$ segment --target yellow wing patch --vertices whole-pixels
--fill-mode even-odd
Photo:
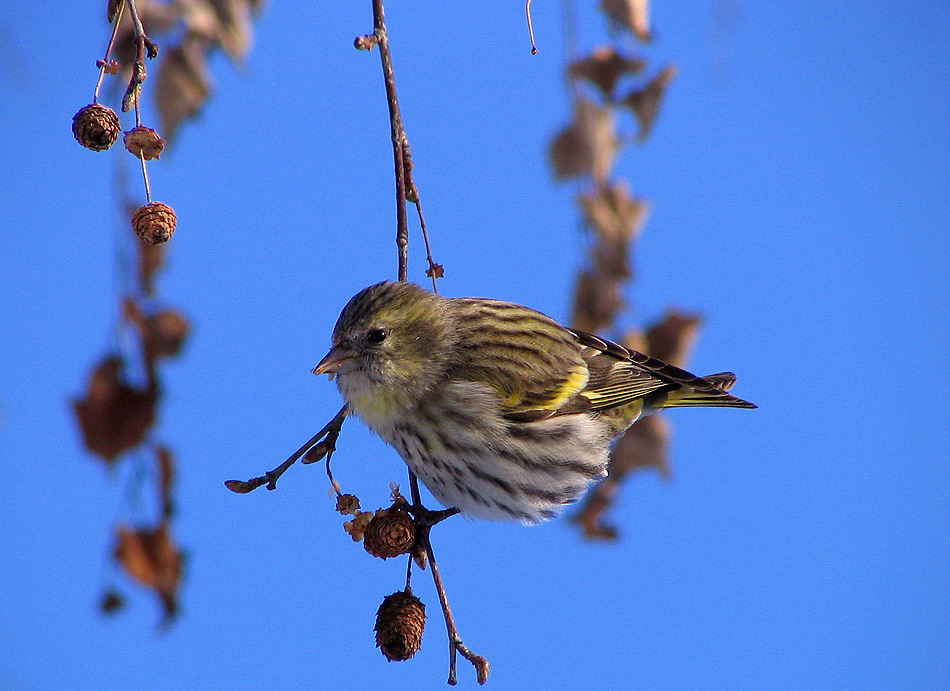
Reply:
[[[528,407],[537,410],[558,410],[587,386],[589,379],[589,372],[586,365],[578,364],[572,367],[561,385],[555,389],[545,392],[547,399],[539,402],[530,392],[514,392],[505,400],[505,404],[512,408],[517,408],[528,399]]]

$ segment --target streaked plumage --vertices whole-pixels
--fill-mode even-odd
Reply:
[[[736,380],[730,372],[701,378],[656,359],[589,334],[568,329],[543,314],[516,304],[480,298],[442,298],[409,283],[384,282],[362,290],[346,305],[333,332],[333,349],[313,371],[337,376],[337,384],[350,409],[393,447],[439,501],[470,516],[531,522],[548,518],[581,496],[590,482],[605,476],[610,441],[642,416],[664,408],[685,406],[756,407],[726,392]]]

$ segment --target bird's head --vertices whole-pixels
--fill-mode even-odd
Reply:
[[[336,376],[338,387],[345,398],[360,415],[379,408],[410,405],[414,401],[420,400],[446,370],[451,353],[454,322],[444,300],[414,284],[402,282],[384,282],[366,288],[352,298],[344,308],[333,331],[331,350],[314,369],[312,373]],[[392,414],[390,410],[378,410],[379,415]]]

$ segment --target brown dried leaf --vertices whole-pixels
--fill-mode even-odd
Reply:
[[[639,90],[632,91],[619,102],[632,109],[640,124],[639,140],[644,141],[648,136],[655,122],[661,103],[669,84],[676,75],[677,69],[674,65],[669,65],[651,80],[646,86]]]
[[[177,590],[180,583],[182,571],[182,555],[171,536],[167,522],[163,521],[155,530],[143,529],[135,530],[123,525],[119,526],[115,558],[125,569],[129,576],[142,585],[156,591],[161,598],[165,611],[166,621],[172,619],[177,611]]]
[[[568,73],[571,77],[584,79],[595,85],[608,99],[612,98],[617,81],[626,74],[640,73],[645,67],[647,61],[637,58],[630,58],[623,55],[611,46],[602,46],[593,50],[590,56],[576,61],[569,66]]]
[[[169,143],[173,142],[180,124],[185,120],[196,116],[210,95],[211,91],[210,78],[208,72],[204,41],[187,40],[183,45],[173,47],[166,52],[159,70],[155,92],[163,130]]]
[[[151,316],[146,316],[132,299],[126,298],[124,305],[124,317],[140,331],[147,362],[153,362],[160,357],[172,357],[178,355],[190,328],[188,321],[180,312],[173,310],[165,310]]]
[[[619,145],[615,130],[614,113],[611,108],[604,108],[586,99],[578,99],[575,104],[574,118],[570,126],[556,136],[549,147],[549,156],[556,179],[564,179],[590,174],[597,183],[604,183],[609,176]]]
[[[586,224],[597,233],[597,240],[593,252],[595,271],[617,279],[627,280],[631,275],[628,259],[630,245],[638,235],[649,213],[649,206],[644,200],[633,198],[624,183],[615,183],[581,195],[579,201],[584,211]]]
[[[164,310],[149,318],[150,327],[145,345],[148,355],[159,357],[173,357],[178,355],[190,330],[189,322],[181,313],[175,310]]]
[[[146,34],[157,34],[166,32],[174,28],[181,18],[184,7],[182,3],[172,2],[159,2],[155,0],[136,0],[136,8],[145,30]],[[131,66],[135,58],[136,50],[133,38],[133,28],[130,12],[126,11],[123,13],[113,53],[118,62],[126,66]]]
[[[650,41],[649,0],[601,0],[601,8],[614,24],[630,31],[642,41]]]
[[[572,322],[573,328],[592,333],[596,333],[610,326],[624,303],[621,294],[622,282],[586,269],[579,275],[575,289]]]
[[[637,421],[616,442],[611,452],[608,472],[615,482],[620,482],[625,475],[634,469],[654,467],[665,478],[669,478],[668,452],[671,428],[665,417],[658,415],[651,415]]]
[[[165,258],[165,245],[161,244],[155,245],[136,238],[136,242],[139,249],[138,266],[140,285],[145,295],[150,296],[154,294],[154,278],[158,271],[164,266]],[[131,209],[130,218],[136,209]]]
[[[701,315],[695,314],[685,314],[673,311],[669,311],[662,320],[652,325],[646,333],[648,354],[681,368],[685,368],[697,339],[702,321]]]
[[[239,63],[243,61],[250,49],[252,40],[252,29],[251,16],[253,8],[249,0],[209,0],[219,22],[218,40],[233,62]]]
[[[156,454],[159,468],[159,486],[163,517],[167,519],[174,513],[174,500],[172,490],[175,478],[175,466],[174,457],[170,449],[163,445],[159,445],[156,450]]]
[[[119,379],[123,361],[115,356],[105,358],[96,368],[90,378],[87,396],[84,400],[74,400],[73,405],[83,436],[84,443],[87,449],[110,463],[127,450],[141,443],[154,421],[157,392],[153,385],[144,390],[132,388]]]

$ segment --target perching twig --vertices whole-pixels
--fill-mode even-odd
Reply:
[[[227,488],[237,493],[247,493],[265,484],[268,490],[276,490],[276,483],[280,476],[299,459],[307,453],[304,463],[312,463],[318,461],[325,455],[329,458],[335,449],[335,442],[348,411],[345,405],[329,423],[295,452],[285,461],[277,467],[261,476],[246,481],[238,480],[229,480],[224,483]],[[309,453],[319,449],[318,453]]]
[[[489,662],[483,657],[472,652],[464,643],[458,633],[429,537],[431,528],[438,523],[458,513],[459,509],[455,508],[438,511],[431,511],[421,506],[414,499],[414,504],[408,509],[416,521],[417,533],[417,542],[425,551],[430,564],[434,583],[438,594],[446,625],[449,645],[450,664],[449,668],[448,685],[457,685],[456,666],[456,655],[460,654],[473,664],[476,670],[478,684],[486,684],[490,670]]]
[[[428,268],[427,273],[433,284],[433,292],[437,292],[437,279],[443,275],[443,267],[434,262],[418,190],[412,178],[412,164],[410,146],[401,117],[385,20],[383,0],[372,0],[375,33],[357,38],[353,44],[359,49],[370,50],[377,45],[380,53],[390,119],[395,171],[397,222],[398,281],[408,281],[408,224],[406,210],[407,200],[416,205],[427,253]],[[429,538],[430,527],[460,511],[454,508],[434,512],[422,507],[417,479],[410,469],[409,476],[412,500],[410,511],[416,520],[419,532],[417,542],[431,565],[434,583],[439,597],[447,627],[450,651],[449,685],[456,685],[456,657],[459,652],[475,666],[478,682],[483,685],[488,679],[489,665],[486,659],[475,654],[465,646],[458,634]],[[410,578],[412,562],[410,558],[407,574],[407,589]]]

